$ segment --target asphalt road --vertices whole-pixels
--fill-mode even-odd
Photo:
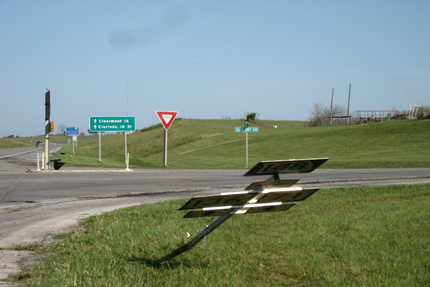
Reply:
[[[187,197],[187,192],[217,192],[228,189],[242,190],[252,182],[268,180],[269,176],[243,176],[247,170],[180,170],[158,169],[136,169],[130,172],[120,169],[75,168],[66,166],[57,171],[52,170],[36,172],[36,155],[45,149],[39,148],[23,148],[19,149],[0,149],[0,206],[25,203],[35,203],[46,200],[73,198],[95,199],[102,198],[114,198],[147,195],[157,193],[180,193]],[[318,169],[311,173],[281,175],[281,179],[301,179],[297,184],[307,187],[360,186],[391,184],[405,184],[430,182],[430,168],[420,168],[418,169],[365,169],[331,170]],[[55,152],[61,147],[53,146],[51,150]]]
[[[16,203],[31,203],[51,199],[85,197],[91,196],[95,198],[99,197],[127,195],[161,192],[171,192],[188,190],[193,191],[204,190],[243,189],[253,182],[267,180],[269,176],[251,176],[243,177],[247,170],[174,170],[152,169],[136,169],[131,172],[127,172],[123,169],[112,170],[100,169],[63,169],[59,171],[43,172],[24,172],[14,167],[10,167],[14,172],[3,170],[6,164],[0,162],[0,205]],[[345,170],[326,170],[320,169],[308,174],[297,174],[281,175],[281,179],[297,178],[301,180],[296,184],[326,187],[331,186],[356,186],[421,182],[430,182],[430,169],[367,169]],[[35,171],[34,166],[30,170]]]
[[[44,152],[41,147],[30,147],[28,148],[18,148],[4,149],[0,149],[0,159],[10,158],[11,157],[26,154],[32,152]]]
[[[0,247],[32,242],[36,237],[40,239],[39,235],[26,236],[22,234],[31,230],[41,231],[56,226],[68,226],[70,222],[67,218],[76,223],[82,214],[91,215],[134,204],[206,194],[217,194],[228,191],[241,190],[253,182],[268,180],[269,176],[243,176],[247,170],[180,170],[158,169],[136,169],[128,173],[123,169],[97,169],[93,168],[81,169],[65,167],[58,171],[35,172],[36,166],[16,165],[17,161],[27,163],[36,156],[30,152],[12,156],[14,164],[9,162],[11,157],[0,159]],[[425,169],[377,169],[331,170],[317,169],[313,173],[281,175],[281,179],[301,179],[296,185],[307,187],[364,186],[376,185],[430,183],[430,168]],[[17,150],[10,150],[10,153],[17,154]],[[16,233],[20,236],[10,236]]]
[[[128,206],[148,203],[176,198],[213,194],[235,190],[242,190],[252,182],[268,180],[269,176],[243,176],[247,170],[180,170],[158,169],[136,169],[130,173],[122,169],[111,170],[105,169],[79,169],[65,166],[59,171],[36,172],[35,155],[42,150],[10,150],[0,150],[0,248],[9,248],[15,245],[53,242],[51,235],[65,232],[77,226],[82,218]],[[281,179],[301,179],[296,185],[308,187],[363,186],[398,184],[430,183],[430,168],[423,169],[377,169],[331,170],[319,169],[307,174],[299,174],[281,175]],[[5,266],[13,264],[5,259]],[[4,270],[0,269],[0,279],[3,271],[8,270],[6,266]],[[17,255],[10,255],[11,260]],[[27,153],[18,154],[23,151]]]
[[[58,171],[46,171],[36,172],[36,154],[45,150],[41,148],[22,148],[20,149],[0,149],[0,206],[21,203],[33,203],[45,200],[72,198],[94,198],[119,197],[157,193],[183,192],[234,189],[242,189],[253,182],[267,180],[269,176],[243,176],[247,170],[180,170],[158,169],[136,169],[130,172],[120,169],[75,168],[66,166]],[[430,168],[421,168],[419,169],[366,169],[330,170],[318,169],[311,173],[281,175],[281,179],[300,179],[298,184],[306,186],[328,187],[333,186],[357,186],[430,182]],[[50,151],[56,152],[60,147],[53,146]]]

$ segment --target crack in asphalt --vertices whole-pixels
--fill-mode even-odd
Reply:
[[[17,182],[14,182],[10,188],[9,187],[7,191],[0,200],[0,202],[3,201],[3,200],[7,195],[20,180],[24,177],[25,173],[19,177],[16,181]]]

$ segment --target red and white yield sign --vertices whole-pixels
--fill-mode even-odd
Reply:
[[[165,129],[166,130],[168,130],[170,126],[176,117],[178,113],[179,112],[165,111],[156,111],[156,113],[159,118]]]

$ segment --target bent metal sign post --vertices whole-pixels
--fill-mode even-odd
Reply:
[[[278,174],[306,173],[311,172],[328,160],[328,158],[320,158],[316,159],[312,159],[265,161],[260,162],[247,172],[243,176],[268,175],[273,175],[273,180],[258,182],[254,182],[242,191],[223,193],[219,195],[192,198],[178,210],[191,210],[183,218],[191,218],[211,216],[220,216],[216,220],[207,227],[185,245],[162,258],[157,262],[160,264],[166,263],[181,254],[189,250],[214,230],[234,215],[262,213],[271,212],[286,211],[295,205],[293,202],[303,201],[320,189],[317,188],[307,189],[297,186],[293,186],[299,179],[281,180]]]

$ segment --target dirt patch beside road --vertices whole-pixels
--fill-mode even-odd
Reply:
[[[37,264],[39,260],[48,255],[48,253],[44,252],[23,251],[7,250],[0,250],[0,287],[5,287],[20,286],[24,284],[21,280],[25,281],[26,273],[23,271]],[[19,282],[15,282],[3,281],[8,278],[15,275],[20,275]]]

